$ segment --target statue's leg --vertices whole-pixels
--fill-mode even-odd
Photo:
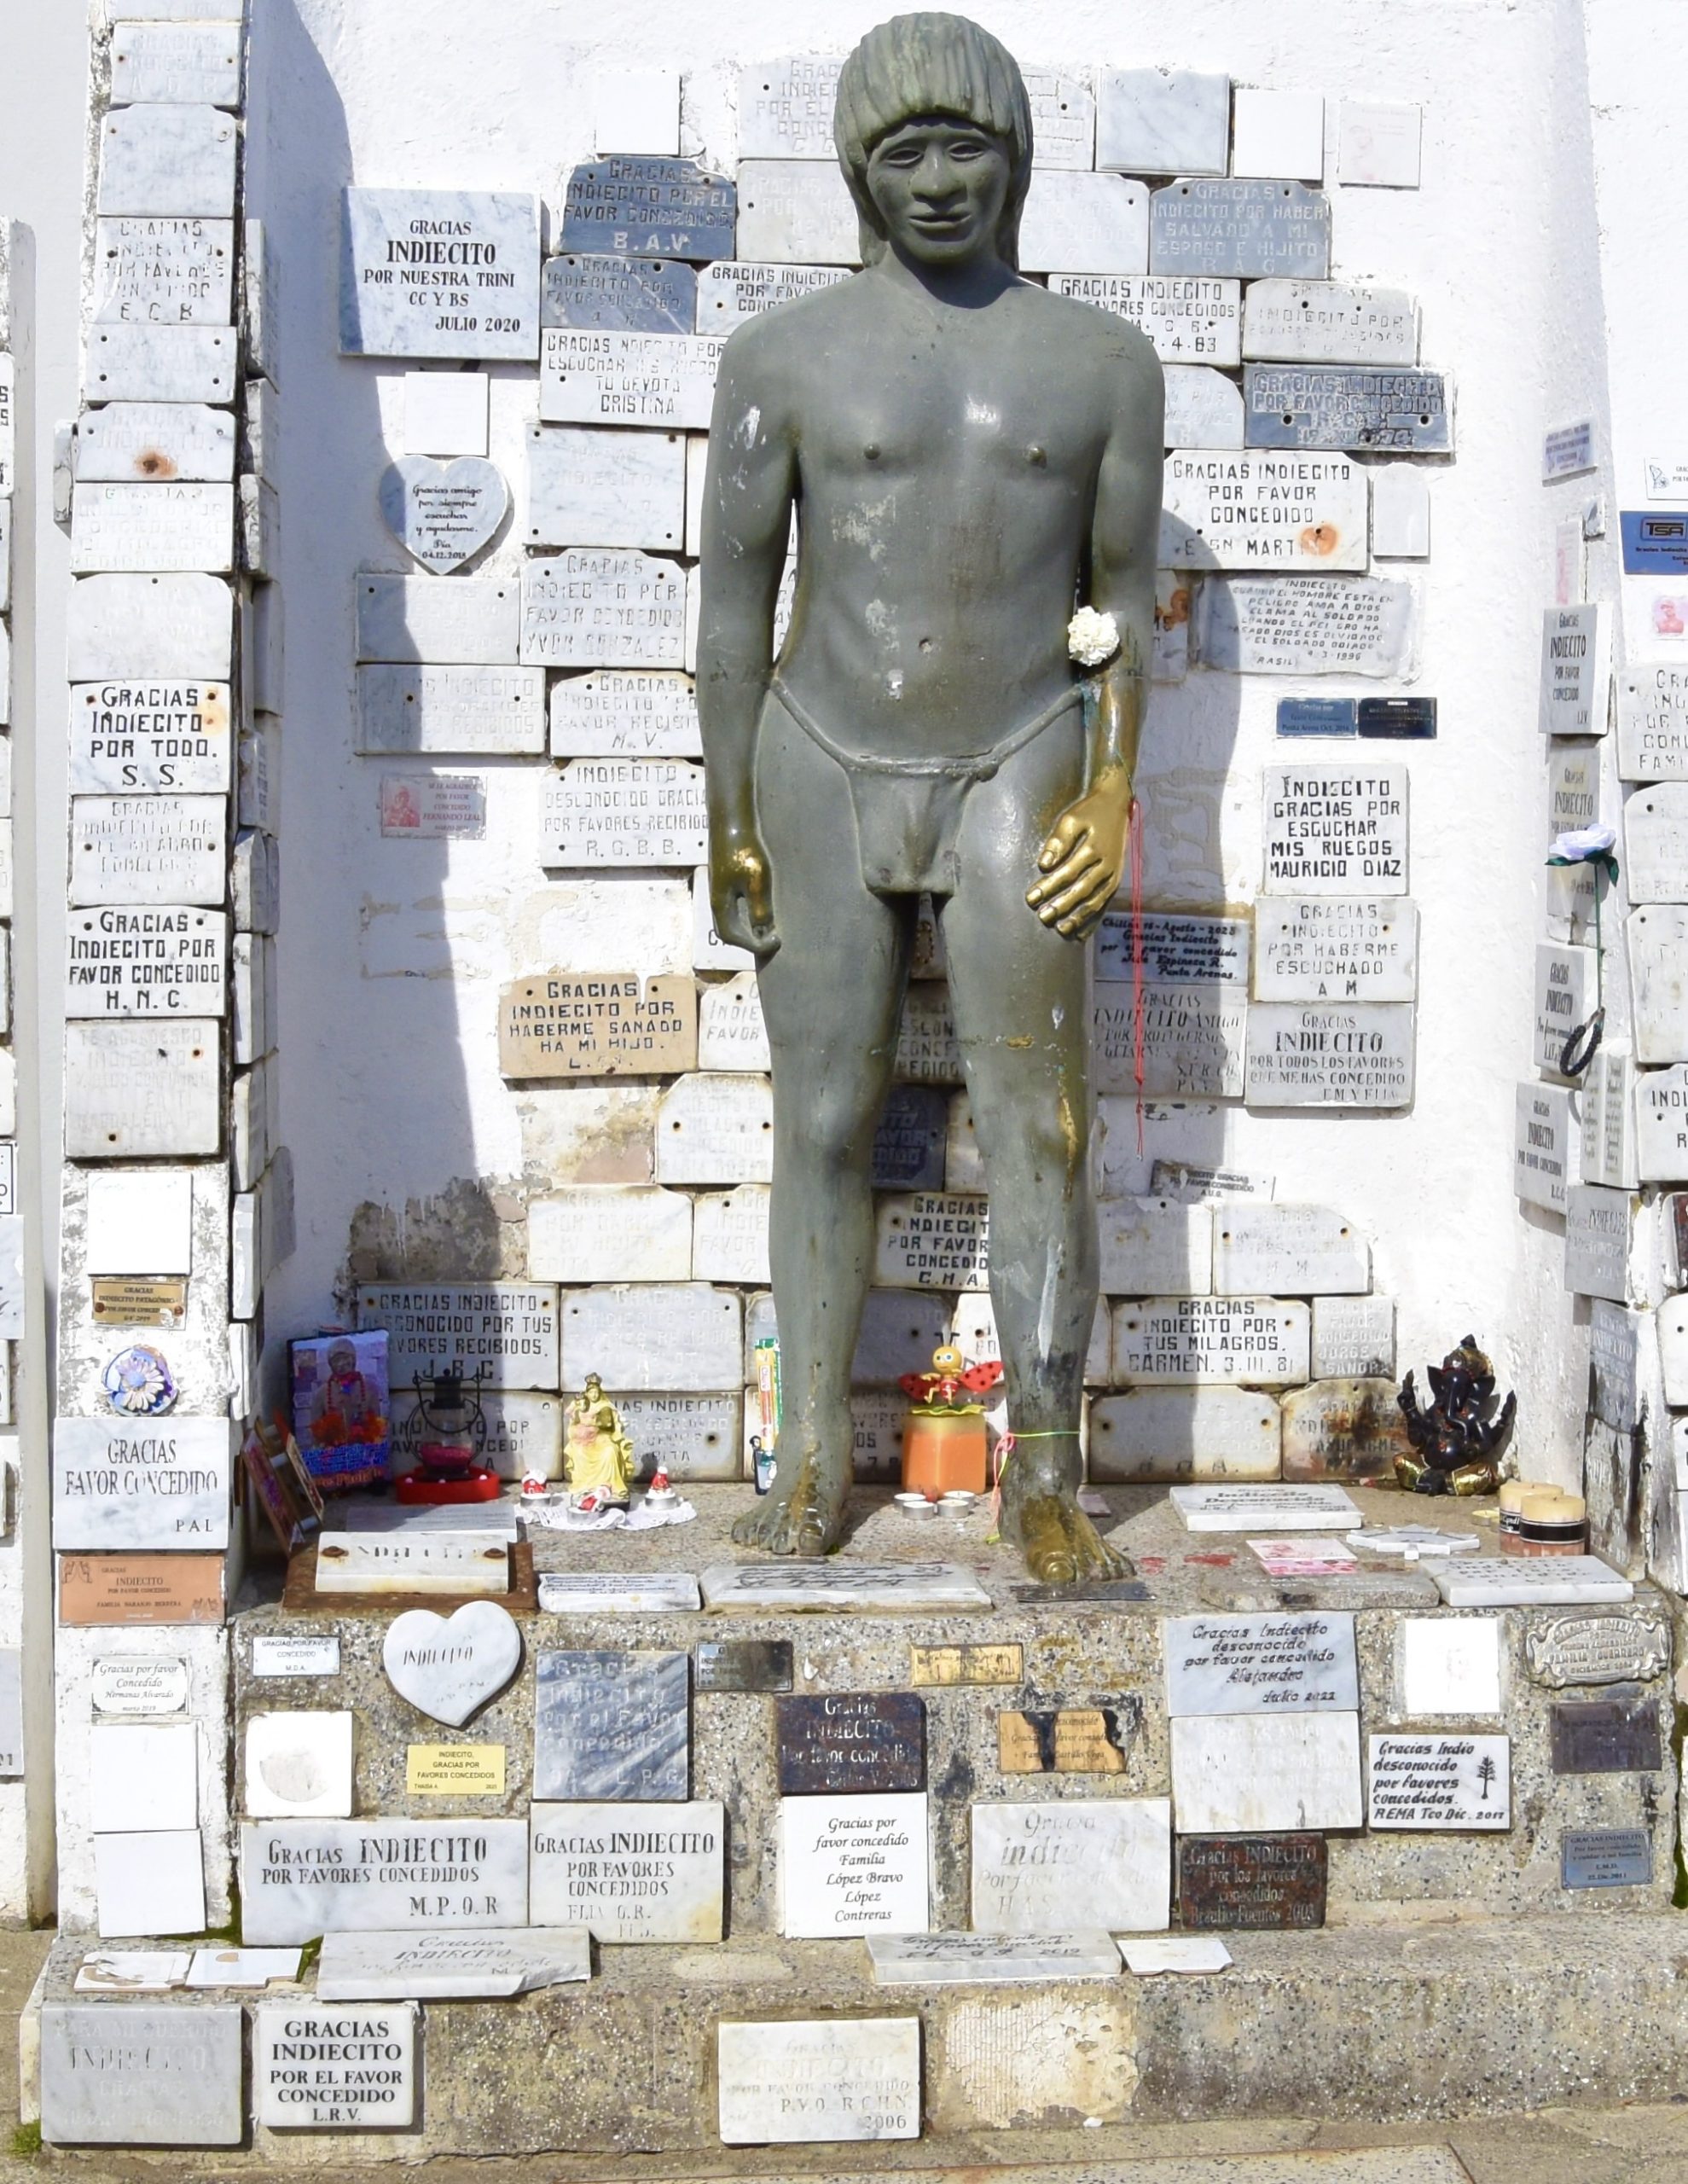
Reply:
[[[1020,1545],[1031,1575],[1048,1583],[1124,1573],[1128,1566],[1077,1508],[1083,1367],[1099,1296],[1098,1241],[1089,1166],[1088,948],[1049,931],[1024,901],[1046,829],[1079,787],[1076,734],[1063,723],[1038,738],[990,781],[971,791],[960,840],[960,884],[944,909],[943,924],[957,1027],[990,1200],[990,1287],[1006,1370],[1009,1426],[1019,1439],[1002,1473],[1004,1531]]]
[[[775,1553],[817,1555],[836,1544],[854,1471],[850,1373],[873,1262],[874,1214],[870,1182],[872,1143],[891,1075],[916,903],[887,903],[862,883],[849,787],[841,770],[770,706],[762,727],[757,772],[758,813],[773,870],[778,950],[759,965],[758,985],[773,1060],[774,1151],[770,1258],[780,1340],[783,1407],[773,1491],[734,1525],[735,1539]]]

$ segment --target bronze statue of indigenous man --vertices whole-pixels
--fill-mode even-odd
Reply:
[[[1002,1475],[1005,1527],[1041,1580],[1109,1576],[1122,1565],[1076,1507],[1082,1368],[1098,1298],[1098,1242],[1090,1184],[1087,938],[1117,891],[1127,863],[1133,771],[1146,689],[1162,471],[1163,375],[1148,339],[1122,320],[1024,281],[1016,270],[1018,224],[1032,171],[1031,114],[1018,67],[996,38],[961,16],[917,13],[871,31],[843,69],[835,142],[862,227],[863,271],[745,323],[726,346],[715,404],[705,507],[698,688],[708,775],[713,912],[722,938],[754,950],[773,1059],[774,1147],[771,1253],[785,1403],[775,1493],[739,1524],[738,1538],[776,1552],[818,1555],[836,1542],[852,1475],[850,1369],[874,1255],[870,1148],[892,1068],[919,894],[938,906],[966,1085],[990,1194],[989,1275],[1016,1445]],[[790,634],[774,660],[774,611],[795,515],[798,566]],[[1093,642],[1088,688],[1076,675],[1068,624],[1081,607]]]

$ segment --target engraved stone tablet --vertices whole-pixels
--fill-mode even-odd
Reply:
[[[239,2005],[196,2007],[47,2003],[42,2007],[40,2026],[41,2133],[47,2143],[238,2146],[245,2130],[241,2079],[243,2011]]]
[[[1275,1716],[1270,1713],[1175,1719],[1171,1725],[1172,1798],[1180,1833],[1252,1833],[1288,1828],[1358,1827],[1362,1819],[1357,1716],[1351,1712]]]
[[[90,1688],[94,1712],[107,1716],[160,1716],[183,1712],[188,1705],[189,1670],[185,1659],[158,1657],[111,1655],[91,1663]]]
[[[168,328],[194,326],[229,328],[232,323],[234,256],[233,221],[191,218],[120,217],[96,221],[92,323]],[[78,453],[85,446],[92,418],[84,418],[78,428]],[[78,476],[88,475],[78,461]]]
[[[1329,200],[1320,192],[1292,181],[1191,179],[1154,191],[1150,203],[1150,270],[1158,274],[1192,274],[1242,277],[1292,276],[1323,281],[1329,270],[1331,218]]]
[[[1510,1739],[1504,1735],[1372,1735],[1368,1740],[1368,1818],[1372,1829],[1504,1831],[1511,1827]]]
[[[1179,1843],[1178,1888],[1180,1922],[1185,1928],[1196,1931],[1288,1931],[1319,1928],[1325,1923],[1328,1859],[1327,1839],[1321,1834],[1287,1833],[1250,1837],[1181,1836]]]
[[[234,330],[228,328],[136,325],[94,325],[87,335],[84,374],[85,395],[93,401],[224,403],[233,399],[236,379],[236,343]]]
[[[538,1800],[685,1800],[689,1785],[689,1655],[684,1653],[562,1652],[537,1654],[536,1665],[534,1797]]]
[[[1151,339],[1157,357],[1175,363],[1235,366],[1240,361],[1241,288],[1237,281],[1196,277],[1109,274],[1053,273],[1049,281],[1050,290],[1111,312],[1140,327]],[[1208,446],[1215,444],[1198,438],[1176,439],[1172,444]]]
[[[1115,1311],[1113,1324],[1113,1376],[1118,1384],[1178,1385],[1238,1382],[1262,1387],[1286,1386],[1308,1378],[1309,1317],[1306,1305],[1263,1298],[1169,1297],[1122,1304]]]
[[[1539,1560],[1517,1557],[1464,1555],[1432,1566],[1430,1571],[1446,1605],[1459,1607],[1574,1604],[1583,1600],[1627,1601],[1633,1597],[1634,1585],[1593,1555],[1544,1558]]]
[[[1263,1480],[1277,1478],[1280,1460],[1279,1407],[1272,1397],[1234,1386],[1140,1386],[1122,1395],[1093,1398],[1089,1416],[1089,1465],[1091,1478],[1109,1484],[1198,1479]]]
[[[102,216],[126,215],[226,218],[234,212],[237,125],[233,117],[202,102],[116,107],[107,112],[101,133],[100,167],[96,210]]]
[[[73,1019],[170,1015],[209,1017],[223,1014],[227,996],[228,917],[223,912],[188,907],[143,908],[73,911],[67,919],[65,1014]]]
[[[352,189],[345,191],[340,301],[340,348],[344,354],[380,357],[531,360],[537,353],[539,336],[540,201],[531,195],[445,190]]]
[[[1056,1979],[1118,1977],[1119,1946],[1100,1928],[1032,1937],[958,1933],[867,1937],[874,1983],[879,1985],[1005,1984]]]
[[[1639,1697],[1631,1699],[1554,1703],[1549,1710],[1552,1765],[1555,1775],[1659,1771],[1663,1763],[1658,1701]]]
[[[545,749],[544,677],[540,669],[509,665],[376,665],[358,667],[356,748],[363,753],[504,753],[532,755]]]
[[[1414,366],[1418,354],[1418,312],[1415,299],[1401,291],[1295,280],[1269,279],[1255,282],[1248,290],[1243,322],[1243,352],[1251,359],[1385,366]]]
[[[1125,1774],[1128,1757],[1141,1727],[1142,1705],[1134,1693],[1118,1705],[1099,1708],[1039,1708],[999,1711],[997,1717],[998,1765],[1003,1774],[1095,1774],[1118,1775]]]
[[[218,1153],[222,1143],[218,1025],[207,1021],[160,1023],[71,1023],[65,1037],[65,1151],[70,1159],[94,1159]]]
[[[939,1192],[886,1195],[879,1201],[874,1281],[890,1287],[956,1289],[983,1287],[988,1280],[989,1201],[970,1195]]]
[[[1662,1674],[1669,1661],[1670,1646],[1667,1626],[1651,1613],[1568,1614],[1543,1618],[1525,1627],[1525,1664],[1533,1680],[1553,1688],[1650,1681]]]
[[[340,1640],[337,1634],[297,1635],[278,1633],[253,1635],[250,1668],[253,1678],[273,1679],[316,1678],[339,1675],[341,1665]]]
[[[1688,670],[1667,664],[1631,666],[1618,684],[1618,748],[1620,775],[1630,781],[1688,781]],[[1584,615],[1596,612],[1592,608],[1583,608]]]
[[[791,1690],[793,1674],[793,1647],[789,1640],[711,1641],[698,1645],[693,1656],[693,1686],[699,1692],[783,1692]]]
[[[1395,1371],[1395,1301],[1388,1297],[1336,1295],[1313,1300],[1312,1369],[1313,1378],[1360,1377],[1390,1378]]]
[[[1679,907],[1654,907],[1634,911],[1625,923],[1633,996],[1635,1060],[1659,1064],[1688,1060],[1688,983],[1681,975],[1685,949],[1688,949],[1688,912]]]
[[[697,990],[690,976],[663,976],[643,981],[635,975],[583,978],[554,971],[523,979],[500,993],[499,1062],[501,1075],[513,1078],[647,1075],[694,1068],[697,1052]]]
[[[707,430],[723,337],[714,334],[677,334],[547,328],[542,338],[539,415],[545,421],[659,427],[673,430]]]
[[[229,686],[225,682],[136,681],[77,685],[71,690],[69,764],[71,792],[171,791],[221,794],[230,784]]]
[[[487,1366],[486,1379],[493,1387],[547,1389],[558,1385],[558,1291],[553,1285],[494,1281],[480,1285],[421,1286],[380,1284],[365,1287],[357,1292],[358,1322],[361,1327],[382,1327],[389,1333],[389,1383],[395,1390],[448,1370],[474,1379],[478,1367]]]
[[[74,572],[202,570],[224,573],[233,566],[233,487],[214,483],[130,484],[78,482],[74,495],[72,533],[72,566]]]
[[[1222,373],[1209,366],[1171,364],[1164,367],[1166,403],[1163,440],[1166,448],[1239,449],[1243,446],[1244,417],[1240,388]]]
[[[326,1936],[317,1964],[316,1990],[319,2001],[471,1997],[504,1998],[548,1986],[586,1981],[590,1976],[589,1933],[583,1921],[521,1929],[429,1935],[399,1932]]]
[[[929,1923],[927,1799],[924,1793],[782,1798],[778,1819],[780,1930],[786,1938],[926,1931]]]
[[[1539,944],[1536,950],[1535,983],[1536,1066],[1545,1074],[1560,1077],[1560,1062],[1568,1041],[1585,1022],[1593,1005],[1594,962],[1592,950]],[[1641,1047],[1638,1023],[1638,1054]]]
[[[655,157],[614,157],[575,166],[566,187],[560,247],[563,251],[699,261],[733,257],[737,194],[731,181],[707,173],[690,160]]]
[[[111,98],[114,105],[171,103],[235,107],[240,103],[241,30],[238,20],[197,22],[119,21],[113,26]]]
[[[1261,1000],[1359,1000],[1385,1002],[1412,1001],[1417,995],[1418,910],[1405,901],[1383,899],[1276,900],[1267,895],[1256,904],[1254,991]]]
[[[703,748],[691,679],[681,673],[602,671],[559,678],[552,686],[550,702],[550,747],[553,757],[699,758]],[[625,437],[650,442],[653,436],[629,434]]]
[[[1148,270],[1149,194],[1144,184],[1112,173],[1087,173],[1035,169],[1027,196],[1020,231],[1019,260],[1025,271],[1141,275]]]
[[[746,160],[740,167],[736,240],[709,255],[745,261],[853,266],[861,263],[858,215],[835,160]]]
[[[635,552],[584,549],[527,560],[521,575],[520,653],[526,663],[565,667],[620,666],[681,667],[684,657],[685,582],[678,564]]]
[[[1612,617],[1609,606],[1586,604],[1546,609],[1543,619],[1540,725],[1544,735],[1604,735],[1609,725],[1612,658]]]
[[[679,551],[684,543],[685,442],[678,433],[531,427],[528,437],[528,543],[534,544],[653,548]],[[596,341],[611,338],[629,342],[678,338],[559,334],[559,340]]]
[[[832,122],[842,62],[838,60],[806,55],[786,55],[739,70],[740,153],[742,159],[809,159],[835,161]]]
[[[1379,1479],[1394,1484],[1395,1458],[1412,1453],[1392,1380],[1372,1376],[1324,1379],[1285,1397],[1283,1404],[1283,1476],[1286,1480]]]
[[[708,857],[708,842],[703,767],[665,759],[611,760],[579,759],[565,764],[546,782],[541,813],[540,862],[550,867],[637,866],[693,867]]]
[[[457,578],[449,583],[430,577],[408,578],[364,572],[355,580],[359,660],[485,665],[514,662],[520,622],[519,593],[514,580],[498,578]]]
[[[1370,1285],[1369,1246],[1340,1212],[1314,1205],[1286,1203],[1232,1204],[1223,1206],[1215,1225],[1214,1287],[1221,1295],[1246,1297],[1278,1292],[1295,1294],[1364,1292]]]
[[[1227,77],[1167,68],[1104,69],[1099,72],[1096,166],[1149,175],[1223,175],[1228,160],[1232,89]]]
[[[223,797],[149,795],[76,798],[73,804],[70,901],[78,906],[107,903],[219,903],[223,900],[227,807]]]
[[[697,1579],[684,1572],[547,1572],[538,1577],[538,1597],[542,1612],[568,1615],[591,1615],[608,1613],[666,1613],[696,1611],[700,1604]]]
[[[1269,764],[1263,770],[1264,892],[1269,895],[1327,898],[1363,894],[1396,896],[1407,892],[1408,828],[1407,773],[1404,764],[1328,765]]]
[[[422,1607],[396,1616],[383,1635],[383,1669],[397,1695],[431,1719],[459,1728],[510,1682],[522,1661],[522,1638],[515,1621],[496,1600],[473,1600],[444,1618]],[[502,1542],[435,1533],[411,1536],[358,1536],[355,1544],[368,1559],[391,1558],[377,1574],[385,1589],[483,1591],[479,1570],[464,1572],[462,1564],[470,1557],[502,1576],[508,1569]],[[322,1551],[319,1551],[318,1590],[329,1589],[322,1583]]]
[[[1563,1215],[1565,1211],[1568,1185],[1579,1178],[1576,1132],[1570,1111],[1570,1095],[1567,1089],[1530,1082],[1517,1088],[1514,1191],[1522,1200]],[[1655,1115],[1644,1095],[1637,1120],[1644,1176],[1650,1142],[1649,1124]],[[1688,1127],[1683,1130],[1685,1151],[1688,1153]],[[1684,1086],[1685,1102],[1688,1102],[1688,1085]]]
[[[1452,447],[1451,399],[1447,380],[1441,373],[1372,367],[1314,364],[1249,363],[1243,371],[1246,445],[1269,448],[1335,448],[1366,451],[1447,453]]]
[[[565,1387],[579,1389],[589,1370],[600,1373],[605,1385],[619,1391],[726,1391],[743,1387],[741,1308],[739,1297],[699,1283],[668,1285],[638,1284],[571,1291],[563,1310]]]
[[[1570,1292],[1623,1304],[1628,1301],[1627,1274],[1632,1200],[1629,1194],[1622,1190],[1581,1184],[1570,1186],[1567,1192],[1564,1285]]]
[[[1099,1209],[1099,1239],[1102,1289],[1108,1295],[1205,1295],[1212,1287],[1213,1218],[1209,1210],[1155,1199],[1122,1199],[1104,1202]]]
[[[1651,1842],[1645,1828],[1564,1830],[1561,1835],[1561,1886],[1569,1891],[1650,1885],[1652,1876]]]
[[[235,428],[229,415],[194,403],[118,402],[86,413],[78,428],[77,454],[78,503],[85,517],[92,502],[83,493],[97,481],[228,480],[233,477]],[[232,530],[232,505],[217,517],[225,531]]]
[[[771,263],[728,259],[703,267],[697,276],[696,327],[699,334],[725,334],[748,319],[779,305],[815,293],[847,277],[845,266]],[[827,159],[832,159],[829,125]]]
[[[718,2132],[723,2145],[917,2139],[921,2127],[919,2018],[913,2014],[898,2018],[788,2019],[759,2023],[721,2019],[717,2028]]]
[[[944,1186],[948,1097],[941,1089],[907,1085],[892,1086],[875,1132],[873,1153],[872,1181],[876,1189],[940,1189]]]
[[[1316,1614],[1172,1618],[1164,1625],[1167,1705],[1169,1716],[1319,1710],[1355,1711],[1359,1703],[1352,1615]]]
[[[924,1701],[912,1693],[879,1693],[855,1695],[831,1694],[780,1698],[774,1702],[779,1790],[782,1797],[919,1791],[925,1786],[925,1712]]]
[[[1631,901],[1637,903],[1688,902],[1688,782],[1663,782],[1652,785],[1627,798],[1623,810],[1626,874]]]
[[[494,1594],[509,1590],[508,1544],[479,1529],[447,1531],[414,1526],[402,1532],[350,1532],[327,1529],[319,1535],[314,1588],[319,1594]],[[415,1611],[426,1619],[417,1624],[401,1615],[388,1631],[387,1674],[397,1690],[425,1711],[432,1711],[438,1668],[446,1657],[439,1647],[440,1619],[429,1611]],[[471,1624],[460,1647],[467,1672],[475,1672]],[[514,1626],[490,1625],[497,1646],[508,1647]]]
[[[986,1609],[993,1602],[972,1573],[960,1566],[932,1560],[878,1564],[839,1560],[835,1562],[711,1565],[699,1574],[705,1607],[716,1612],[832,1612],[860,1610],[919,1612],[946,1609]]]
[[[1165,1797],[1122,1799],[1085,1798],[1054,1803],[977,1803],[972,1809],[972,1919],[976,1932],[1030,1935],[1050,1932],[1078,1906],[1111,1931],[1163,1931],[1169,1925],[1170,1809]]]
[[[1414,597],[1410,584],[1369,578],[1285,578],[1215,579],[1209,576],[1200,587],[1196,624],[1196,648],[1203,665],[1233,671],[1281,675],[1343,674],[1374,677],[1399,676],[1408,671],[1414,647]]]
[[[693,266],[676,261],[595,253],[561,255],[547,259],[542,269],[541,327],[571,327],[621,331],[686,334],[693,330],[698,308],[698,274]]]
[[[245,1822],[241,1828],[239,1879],[244,1942],[262,1945],[303,1943],[332,1931],[421,1931],[524,1926],[528,1923],[527,1825],[519,1819],[384,1817]]]
[[[1253,1107],[1342,1107],[1389,1108],[1410,1106],[1412,1098],[1414,1010],[1411,1004],[1378,1004],[1331,1007],[1259,1002],[1249,1012],[1247,1101]]]
[[[685,1804],[587,1803],[536,1804],[531,1809],[531,1916],[586,1929],[601,1943],[714,1943],[722,1937],[725,1831],[725,1807],[718,1801]]]
[[[1169,568],[1364,571],[1367,557],[1368,516],[1365,475],[1343,456],[1332,456],[1175,452],[1167,462],[1158,561]]]
[[[765,1077],[722,1074],[682,1077],[664,1095],[658,1110],[656,1173],[658,1182],[718,1185],[768,1182],[772,1178],[772,1095]]]
[[[419,454],[401,456],[384,473],[378,491],[381,514],[387,528],[412,556],[434,574],[444,575],[464,565],[492,538],[508,508],[509,491],[497,467],[483,458],[465,456],[446,465]]]
[[[1243,1091],[1246,993],[1240,985],[1157,985],[1146,986],[1142,1022],[1143,1092],[1151,1097],[1235,1097]],[[1103,979],[1099,971],[1092,1016],[1093,1082],[1099,1090],[1134,1093],[1137,1043],[1136,1011],[1128,984]]]
[[[206,1550],[227,1546],[231,1477],[231,1430],[227,1419],[175,1417],[144,1421],[61,1417],[55,1423],[53,1443],[54,1545],[59,1550],[144,1548]]]

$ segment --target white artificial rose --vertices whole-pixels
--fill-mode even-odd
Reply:
[[[1085,668],[1101,665],[1119,650],[1120,640],[1118,627],[1115,617],[1085,605],[1074,614],[1068,625],[1068,650],[1072,659]]]

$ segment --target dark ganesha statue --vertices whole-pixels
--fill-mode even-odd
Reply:
[[[1397,1398],[1412,1451],[1395,1456],[1395,1469],[1401,1488],[1425,1494],[1452,1494],[1464,1497],[1498,1490],[1500,1459],[1511,1433],[1517,1409],[1516,1393],[1509,1393],[1494,1416],[1495,1380],[1490,1362],[1469,1333],[1445,1358],[1441,1366],[1427,1368],[1433,1399],[1427,1410],[1419,1407],[1411,1372],[1407,1374]]]

